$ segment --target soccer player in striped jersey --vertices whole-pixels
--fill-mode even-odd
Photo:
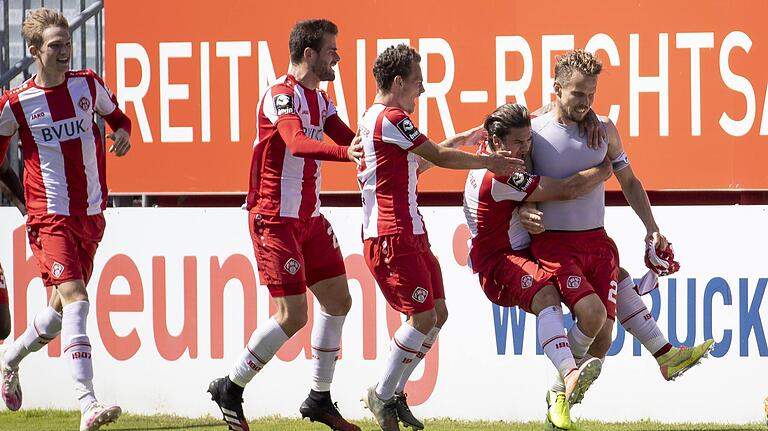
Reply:
[[[449,138],[438,146],[416,128],[409,116],[415,110],[415,100],[424,90],[419,54],[412,48],[402,44],[388,48],[377,57],[372,70],[377,84],[377,94],[373,105],[367,109],[360,122],[359,131],[363,145],[363,162],[359,168],[358,179],[362,190],[364,259],[389,305],[407,316],[407,321],[394,334],[384,373],[377,384],[370,387],[363,396],[363,401],[384,431],[399,430],[399,420],[416,429],[421,429],[425,426],[411,414],[402,391],[411,373],[430,349],[447,317],[444,289],[440,265],[431,251],[423,219],[417,207],[417,173],[429,163],[452,169],[469,169],[486,168],[501,175],[510,174],[523,166],[522,160],[505,157],[503,152],[485,156],[470,154],[452,148],[466,144],[473,145],[486,136],[482,126]]]
[[[244,387],[264,368],[283,344],[307,323],[308,304],[306,292],[310,290],[321,304],[321,312],[314,317],[311,339],[313,362],[312,384],[308,396],[299,409],[302,416],[325,424],[334,430],[359,431],[359,427],[346,421],[333,403],[330,391],[337,359],[339,355],[343,325],[351,303],[343,258],[331,225],[320,212],[320,161],[356,162],[359,155],[359,138],[339,117],[332,101],[319,86],[322,81],[334,81],[334,68],[340,59],[336,44],[338,28],[328,20],[314,19],[297,22],[289,36],[291,64],[288,73],[275,81],[262,96],[257,106],[257,134],[252,157],[247,205],[250,233],[258,266],[261,284],[266,285],[278,311],[262,326],[256,329],[228,375],[211,382],[208,390],[219,407],[230,430],[241,431],[250,429],[241,407]],[[321,141],[326,133],[336,144]]]
[[[18,378],[18,367],[24,357],[41,348],[61,333],[63,340],[63,354],[69,365],[81,411],[80,430],[91,431],[113,421],[121,414],[120,406],[99,404],[94,391],[91,343],[86,331],[86,323],[90,305],[86,288],[93,269],[93,259],[105,227],[103,212],[107,202],[105,146],[95,120],[97,115],[103,118],[114,132],[108,136],[115,141],[109,150],[119,157],[129,152],[131,121],[121,111],[114,96],[92,70],[70,70],[71,38],[67,19],[58,11],[42,8],[30,11],[23,24],[22,33],[31,55],[35,60],[36,74],[18,87],[4,93],[0,99],[0,159],[4,158],[12,135],[18,131],[21,141],[25,170],[24,181],[27,209],[27,229],[30,246],[39,266],[44,284],[55,288],[49,306],[37,314],[24,333],[6,348],[0,357],[2,376],[2,397],[9,410],[19,410],[22,402],[22,393]]]

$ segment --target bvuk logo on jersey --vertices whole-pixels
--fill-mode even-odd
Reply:
[[[428,291],[425,289],[421,287],[417,287],[414,291],[412,295],[412,298],[416,301],[420,303],[424,303],[426,300],[428,296]]]
[[[521,286],[524,290],[525,289],[532,287],[533,283],[533,277],[530,275],[523,275],[521,279]]]

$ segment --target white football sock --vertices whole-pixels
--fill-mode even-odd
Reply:
[[[38,351],[61,333],[62,321],[62,316],[56,310],[49,306],[36,314],[22,335],[11,343],[6,350],[4,358],[9,367],[13,368],[17,368],[22,360],[30,353]]]
[[[544,352],[559,372],[563,378],[569,372],[577,368],[564,327],[564,319],[561,306],[549,306],[540,311],[537,317],[538,330],[539,336],[539,342]]]
[[[274,318],[270,318],[264,326],[254,331],[249,340],[238,361],[236,362],[229,375],[231,381],[241,387],[245,387],[253,378],[268,362],[289,338]]]
[[[406,323],[403,323],[400,328],[396,331],[390,345],[390,354],[387,360],[387,366],[384,374],[378,384],[376,391],[377,396],[383,400],[387,400],[393,397],[396,387],[408,365],[413,361],[420,349],[426,337],[427,336]]]
[[[86,332],[87,320],[89,305],[89,301],[77,301],[63,306],[62,321],[62,339],[64,343],[63,354],[69,364],[76,394],[80,403],[81,413],[85,413],[89,405],[96,400],[92,382],[93,378],[93,368],[90,342]]]
[[[589,337],[580,330],[577,323],[574,323],[567,334],[568,341],[571,347],[572,355],[578,367],[582,363],[589,348],[594,340],[594,337]],[[565,392],[565,387],[562,376],[558,373],[556,380],[552,388],[554,391]]]
[[[633,336],[653,355],[663,347],[669,343],[653,318],[639,294],[634,289],[635,285],[632,277],[627,277],[619,283],[617,293],[617,318],[622,326]]]
[[[329,392],[333,377],[336,363],[340,350],[342,331],[346,315],[338,316],[329,315],[321,310],[314,323],[311,338],[311,344],[313,360],[313,377],[312,389],[321,392]]]
[[[595,338],[593,337],[589,337],[580,330],[577,323],[574,324],[567,333],[569,342],[573,356],[577,363],[577,365],[586,354]]]
[[[423,342],[419,352],[416,355],[412,362],[406,367],[401,378],[396,387],[395,392],[402,394],[407,383],[411,375],[433,345],[441,328],[435,326],[427,335]]]

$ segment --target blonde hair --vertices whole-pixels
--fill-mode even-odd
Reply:
[[[579,50],[571,51],[563,55],[556,57],[555,72],[555,81],[563,85],[571,78],[574,70],[579,72],[586,76],[595,76],[599,75],[602,69],[602,62],[593,54],[580,48]]]
[[[22,25],[22,36],[29,46],[41,47],[43,43],[43,32],[49,27],[61,27],[69,31],[69,23],[62,13],[56,10],[45,8],[37,8],[29,11]]]

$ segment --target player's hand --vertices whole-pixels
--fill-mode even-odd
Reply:
[[[660,232],[656,231],[649,231],[645,238],[646,243],[650,243],[653,244],[656,250],[664,250],[668,244],[668,240]]]
[[[543,223],[543,212],[540,211],[534,206],[521,205],[518,210],[518,214],[522,225],[530,234],[538,234],[544,232],[545,229]]]
[[[498,151],[486,157],[487,163],[487,169],[498,175],[510,175],[515,172],[525,172],[525,162],[518,158],[511,157],[511,152],[507,151]]]
[[[467,136],[465,140],[462,145],[467,146],[473,146],[477,147],[485,143],[488,137],[487,131],[485,129],[483,124],[467,131]]]
[[[353,162],[359,166],[362,164],[361,159],[363,155],[363,145],[361,142],[362,138],[358,133],[349,146],[347,152],[349,160]]]
[[[113,152],[116,156],[121,157],[128,153],[131,148],[130,139],[130,135],[123,129],[119,129],[112,133],[107,135],[108,138],[113,140],[115,142],[109,147],[109,152]]]
[[[579,123],[580,135],[587,137],[587,144],[590,149],[599,149],[601,145],[606,139],[606,133],[599,119],[593,110],[591,108],[584,119]]]

